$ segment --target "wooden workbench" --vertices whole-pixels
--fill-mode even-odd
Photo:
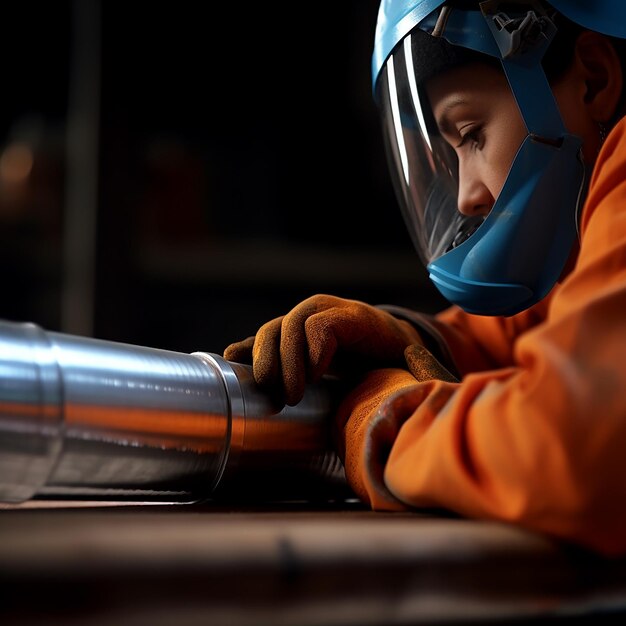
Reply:
[[[199,505],[33,501],[17,506],[1,505],[0,516],[0,623],[6,626],[17,624],[48,624],[140,626],[225,624],[230,626],[448,624],[517,624],[549,618],[570,623],[626,623],[626,560],[606,561],[514,527],[434,515],[373,513],[354,502],[322,504],[293,503],[239,507],[207,503]]]

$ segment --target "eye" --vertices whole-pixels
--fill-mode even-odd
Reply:
[[[480,149],[484,142],[484,138],[483,127],[479,125],[468,125],[460,130],[461,138],[457,146],[459,148],[465,145],[468,145],[473,148]]]

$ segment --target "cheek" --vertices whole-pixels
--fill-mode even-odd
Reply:
[[[492,195],[495,199],[500,192],[508,175],[511,165],[520,146],[527,135],[527,131],[516,106],[507,116],[503,116],[494,127],[494,140],[490,142],[490,149],[487,155],[487,169],[485,181]]]

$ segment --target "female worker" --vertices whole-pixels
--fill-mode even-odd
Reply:
[[[355,494],[374,509],[442,508],[470,517],[507,521],[608,554],[626,554],[626,163],[623,44],[626,34],[626,4],[618,0],[582,3],[571,0],[458,2],[438,0],[383,0],[380,7],[373,59],[375,97],[381,111],[391,172],[407,226],[436,286],[452,305],[435,316],[324,295],[310,297],[284,316],[264,324],[255,336],[229,346],[223,355],[229,360],[252,362],[255,378],[261,386],[280,389],[288,405],[300,401],[306,383],[332,371],[352,382],[335,419],[337,446]]]

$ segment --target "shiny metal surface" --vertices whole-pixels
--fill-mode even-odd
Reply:
[[[127,497],[133,499],[173,499],[187,501],[216,498],[308,497],[310,488],[328,494],[327,489],[345,491],[342,466],[330,448],[328,422],[338,393],[330,379],[311,387],[296,407],[278,407],[255,384],[249,366],[226,361],[216,354],[198,352],[189,354],[44,331],[34,324],[0,321],[0,501],[19,502],[35,497]]]

